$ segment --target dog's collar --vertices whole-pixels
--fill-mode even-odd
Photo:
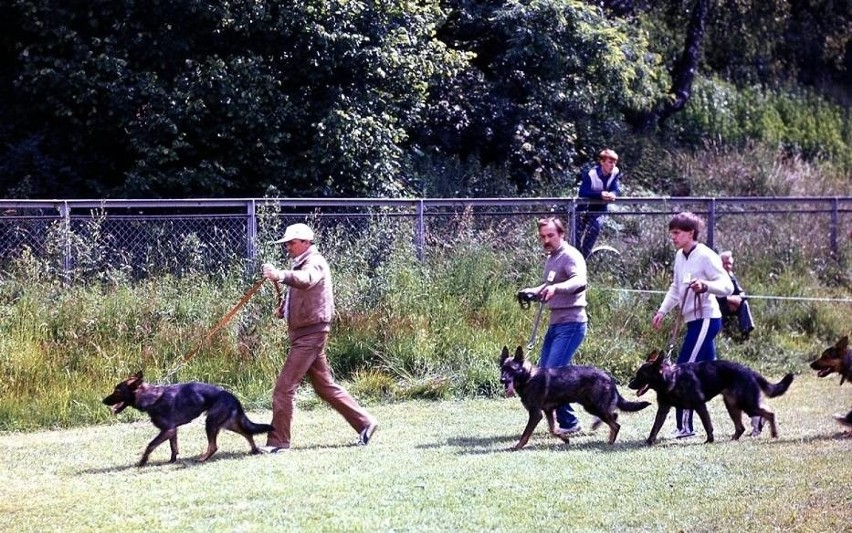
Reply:
[[[676,365],[671,365],[670,367],[662,369],[663,376],[663,380],[666,384],[666,389],[668,393],[674,390],[677,379],[676,376],[680,371],[679,367]],[[667,379],[670,375],[673,379]]]

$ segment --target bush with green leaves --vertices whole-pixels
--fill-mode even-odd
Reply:
[[[680,139],[696,144],[708,139],[741,146],[750,141],[762,143],[811,160],[822,158],[835,161],[843,168],[852,168],[852,158],[849,154],[852,146],[852,129],[849,109],[807,90],[790,91],[755,88],[739,88],[718,78],[709,78],[696,83],[692,97],[683,112],[672,118],[670,126]]]

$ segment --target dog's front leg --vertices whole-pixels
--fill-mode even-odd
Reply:
[[[712,424],[709,413],[707,409],[706,404],[701,404],[695,408],[695,412],[697,412],[700,418],[706,434],[707,436],[705,443],[710,443],[714,442],[714,437]]]
[[[529,419],[520,439],[513,447],[514,450],[520,450],[526,445],[535,428],[542,418],[542,414],[540,410],[531,410],[529,413]]]
[[[670,410],[671,406],[667,405],[658,404],[658,409],[652,429],[646,442],[649,446],[654,444],[657,440],[657,436],[664,423],[667,416]]]
[[[175,462],[177,451],[176,428],[170,428],[168,429],[163,429],[147,446],[137,466],[145,466],[147,463],[150,455],[154,450],[158,446],[167,440],[170,440],[172,453],[171,462]]]

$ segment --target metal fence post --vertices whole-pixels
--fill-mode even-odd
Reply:
[[[246,207],[246,258],[247,262],[246,267],[246,275],[250,276],[253,271],[257,253],[257,230],[256,207],[256,201],[252,199],[247,202]]]
[[[415,239],[416,253],[418,261],[422,262],[424,259],[425,237],[424,202],[421,198],[416,205]]]
[[[72,258],[71,235],[70,212],[70,208],[67,201],[60,203],[59,208],[61,221],[63,248],[62,280],[65,285],[69,285],[71,278]]]
[[[839,199],[835,197],[831,199],[831,211],[829,229],[830,253],[833,258],[837,259],[839,258],[838,251],[838,234],[839,220],[838,216],[839,206]]]
[[[707,246],[710,248],[715,250],[714,244],[715,238],[715,220],[716,216],[715,206],[716,208],[715,198],[710,198],[708,205],[707,236]]]
[[[576,235],[577,227],[577,223],[576,216],[577,218],[576,209],[577,198],[575,195],[571,200],[568,210],[568,221],[571,230],[569,234],[571,237],[570,243],[572,246],[578,243],[578,235]]]

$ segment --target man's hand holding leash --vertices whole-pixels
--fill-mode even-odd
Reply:
[[[276,268],[275,266],[270,263],[264,263],[262,266],[262,277],[272,282],[275,288],[278,299],[278,303],[276,306],[275,316],[278,318],[284,318],[284,311],[283,307],[284,303],[284,298],[280,284],[281,279],[284,277],[284,271]]]
[[[264,278],[274,282],[279,282],[283,276],[283,271],[277,268],[271,263],[264,263],[262,266],[262,274]]]
[[[548,274],[547,280],[542,287],[524,289],[517,294],[518,300],[522,307],[528,308],[531,301],[539,301],[539,306],[537,310],[531,335],[527,345],[527,351],[531,350],[535,344],[538,329],[543,311],[544,303],[550,299],[556,291],[552,284],[555,278],[555,272],[551,270]]]

